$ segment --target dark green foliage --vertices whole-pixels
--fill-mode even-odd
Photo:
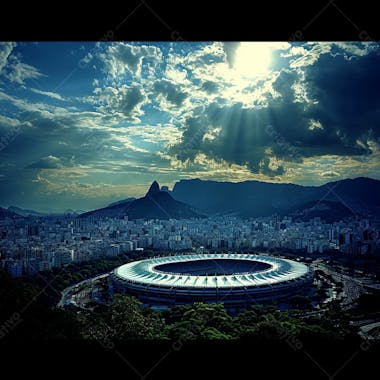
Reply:
[[[50,308],[40,300],[44,297],[45,290],[37,286],[26,283],[19,279],[13,279],[6,273],[0,270],[0,325],[2,329],[1,337],[5,339],[17,340],[20,339],[38,339],[75,338],[80,337],[79,326],[76,315],[71,312]]]
[[[113,304],[107,312],[99,313],[86,313],[81,316],[80,320],[83,330],[83,337],[91,339],[115,341],[130,339],[161,339],[167,337],[163,334],[164,328],[164,322],[161,313],[143,307],[141,303],[135,297],[128,297],[116,296]]]
[[[232,339],[238,337],[233,324],[233,319],[226,311],[222,304],[210,304],[196,303],[190,306],[177,307],[173,314],[170,310],[168,313],[171,323],[167,324],[167,332],[170,339],[177,340],[212,339]]]

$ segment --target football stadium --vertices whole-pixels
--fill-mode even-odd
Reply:
[[[313,272],[304,264],[290,260],[258,254],[247,254],[222,253],[218,254],[207,254],[168,256],[130,262],[115,269],[110,277],[115,291],[125,294],[135,296],[146,305],[157,308],[164,308],[196,302],[215,303],[224,303],[225,307],[232,309],[244,307],[256,302],[271,302],[277,299],[283,299],[297,294],[301,294],[309,289],[313,278]]]

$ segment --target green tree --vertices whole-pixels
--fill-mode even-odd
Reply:
[[[223,304],[214,304],[196,303],[182,308],[177,308],[174,312],[177,318],[177,320],[168,326],[168,335],[175,340],[179,339],[183,340],[202,339],[220,339],[222,336],[225,339],[237,338],[238,334],[233,323],[233,319],[226,311]],[[178,315],[183,310],[183,316],[179,320]]]
[[[164,321],[160,314],[152,312],[147,312],[144,314],[141,302],[134,297],[116,296],[115,301],[111,308],[110,318],[109,320],[111,327],[115,332],[114,338],[122,340],[127,339],[155,339],[162,336],[162,332],[164,331]]]

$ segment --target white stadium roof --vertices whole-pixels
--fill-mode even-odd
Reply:
[[[185,255],[162,257],[130,262],[115,269],[114,274],[121,279],[129,282],[138,283],[141,285],[183,288],[237,288],[246,287],[269,286],[299,279],[309,273],[308,267],[301,263],[289,260],[264,255],[248,254],[221,253],[217,254],[209,254]],[[217,260],[220,259],[243,260],[255,262],[260,262],[271,266],[260,271],[256,271],[235,274],[195,275],[180,273],[174,273],[164,272],[155,268],[159,266],[165,264],[186,262],[204,260]]]

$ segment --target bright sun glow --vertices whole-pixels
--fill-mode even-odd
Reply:
[[[269,67],[271,60],[272,52],[274,48],[273,44],[264,42],[241,42],[235,53],[234,67],[237,72],[242,76],[249,77],[254,77],[265,73],[269,71]]]

